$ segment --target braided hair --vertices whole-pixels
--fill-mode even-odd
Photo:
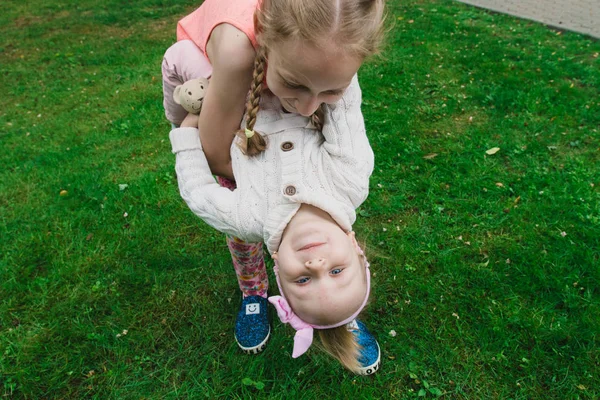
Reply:
[[[246,130],[237,132],[244,140],[240,146],[244,154],[248,156],[256,156],[265,150],[267,146],[265,138],[259,133],[254,131],[254,126],[256,122],[256,118],[259,108],[265,71],[266,60],[263,51],[258,50],[254,63],[253,79],[251,83],[250,92],[246,106]],[[252,136],[247,136],[249,131]]]

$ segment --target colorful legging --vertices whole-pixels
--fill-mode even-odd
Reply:
[[[240,239],[226,234],[227,245],[230,251],[233,263],[237,276],[240,289],[245,297],[255,295],[267,297],[268,283],[268,278],[263,253],[263,243],[247,243]],[[218,181],[221,186],[232,190],[236,187],[235,182],[229,180],[218,176]]]

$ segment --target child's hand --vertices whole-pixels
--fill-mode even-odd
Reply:
[[[194,114],[188,113],[188,114],[184,119],[181,124],[181,127],[189,127],[198,128],[198,124],[199,116]]]

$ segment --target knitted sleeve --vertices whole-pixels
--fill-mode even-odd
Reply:
[[[345,195],[346,199],[356,208],[367,198],[369,189],[369,180],[374,168],[374,155],[367,137],[361,107],[361,92],[356,74],[350,85],[346,90],[343,96],[336,104],[326,106],[324,124],[322,131],[325,141],[322,146],[320,155],[322,166],[328,170],[326,175],[330,185],[335,187],[339,195]]]
[[[212,175],[200,142],[198,128],[176,128],[169,133],[173,152],[176,156],[176,171],[180,193],[191,210],[208,224],[221,232],[233,235],[238,235],[238,223],[239,219],[236,213],[236,207],[235,192],[221,186],[217,183]]]

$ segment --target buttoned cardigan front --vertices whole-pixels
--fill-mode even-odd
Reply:
[[[236,138],[231,148],[232,166],[237,186],[233,191],[220,186],[212,175],[201,146],[198,130],[194,128],[178,128],[171,131],[170,136],[173,151],[176,155],[176,171],[181,195],[193,212],[214,228],[249,242],[263,241],[271,254],[278,249],[285,228],[302,204],[308,204],[326,211],[344,231],[351,231],[356,218],[356,210],[368,196],[369,179],[374,167],[374,156],[367,137],[361,110],[361,94],[356,75],[340,100],[335,105],[326,105],[323,130],[319,132],[311,126],[309,118],[283,112],[279,101],[274,95],[263,95],[255,127],[267,140],[267,149],[256,157],[247,157],[240,151]]]

